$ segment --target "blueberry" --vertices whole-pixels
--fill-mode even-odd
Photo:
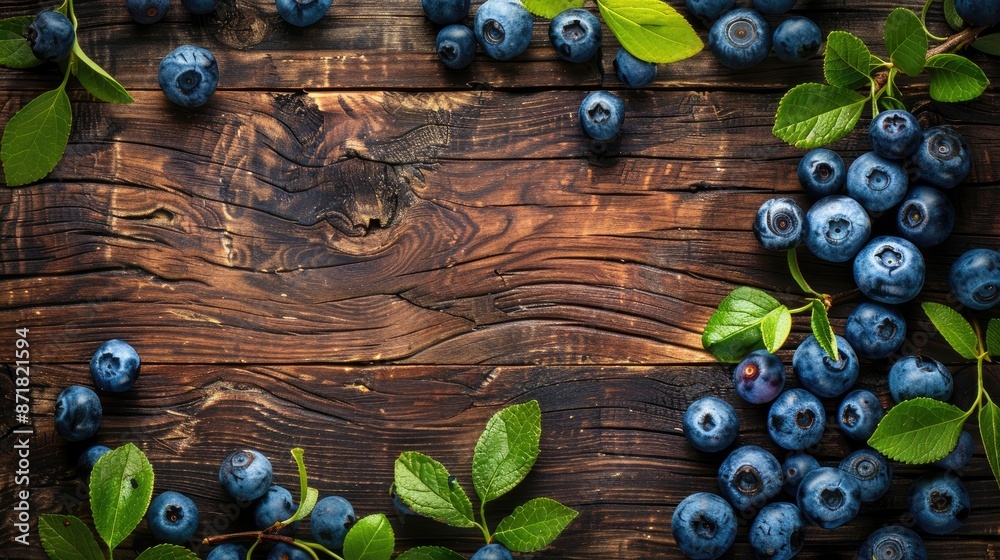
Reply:
[[[770,27],[760,14],[750,9],[737,8],[728,12],[715,21],[709,32],[708,47],[721,64],[732,69],[743,69],[755,66],[766,57],[771,48],[772,35]]]
[[[940,190],[926,185],[916,184],[911,187],[902,201],[897,214],[897,229],[900,235],[922,248],[935,246],[943,242],[952,232],[955,221],[955,210],[948,196]]]
[[[797,502],[800,510],[806,520],[812,524],[828,529],[839,527],[853,519],[860,510],[860,487],[854,478],[840,469],[829,467],[821,467],[806,474],[797,491]]]
[[[859,373],[859,364],[852,346],[841,336],[835,335],[838,349],[838,360],[833,360],[820,345],[814,335],[810,335],[800,343],[793,354],[792,365],[799,382],[803,387],[817,396],[825,398],[834,397],[844,394],[854,385]]]
[[[188,45],[184,45],[175,49],[164,58],[159,65],[158,78],[160,86],[167,98],[175,104],[185,107],[198,107],[204,105],[216,90],[219,78],[219,73],[216,60],[212,53],[204,48]]]
[[[866,442],[874,432],[885,413],[884,409],[876,396],[868,390],[859,389],[850,392],[842,400],[838,408],[837,417],[838,424],[843,433],[854,440]]]
[[[846,166],[841,156],[834,151],[824,148],[817,148],[810,151],[800,159],[797,169],[797,174],[800,184],[812,198],[819,199],[839,193],[843,188],[846,181]]]
[[[985,310],[994,307],[1000,300],[1000,252],[983,248],[976,248],[964,253],[952,264],[949,275],[949,284],[952,294],[964,305],[975,310]]]
[[[737,413],[730,404],[716,397],[706,395],[693,402],[687,409],[684,415],[682,423],[683,433],[691,445],[698,450],[706,452],[715,452],[723,450],[734,442],[738,434],[739,422]]]
[[[475,35],[480,45],[488,56],[497,60],[508,60],[521,54],[528,47],[533,31],[533,20],[531,15],[518,0],[487,0],[478,9],[475,15],[474,24]]]
[[[846,194],[860,203],[864,209],[874,212],[880,212],[886,210],[899,203],[906,194],[908,186],[908,179],[906,170],[901,162],[887,159],[873,152],[868,152],[861,155],[849,166],[846,179]]]
[[[471,558],[471,560],[513,560],[513,557],[510,551],[502,545],[495,543],[491,543],[480,548]]]
[[[880,359],[885,358],[898,351],[905,339],[906,333],[906,323],[904,317],[895,307],[873,302],[863,302],[854,308],[848,317],[845,329],[845,338],[859,357],[870,359]]]
[[[807,230],[803,240],[808,249],[818,258],[831,262],[844,262],[852,259],[868,240],[871,232],[871,222],[869,216],[857,201],[843,195],[830,195],[819,200],[807,211],[806,218]]]
[[[694,560],[714,560],[722,556],[732,545],[736,537],[737,523],[733,509],[726,501],[713,493],[699,492],[688,496],[679,503],[672,516],[671,530],[677,545],[685,556]]]
[[[470,10],[471,4],[470,0],[421,0],[424,13],[429,20],[438,25],[445,26],[462,22],[466,17]]]
[[[970,173],[971,165],[971,157],[968,145],[962,136],[953,128],[946,126],[929,127],[923,132],[922,141],[918,149],[911,157],[911,161],[917,169],[917,175],[920,180],[933,186],[948,189],[960,184]]]
[[[858,449],[845,457],[840,463],[839,468],[854,477],[860,487],[860,498],[863,503],[873,502],[882,497],[889,489],[892,477],[892,470],[884,455],[872,449]]]
[[[881,528],[871,533],[861,546],[856,560],[928,560],[927,552],[923,541],[919,535],[911,529],[897,525]]]
[[[207,556],[205,560],[246,560],[247,550],[245,546],[232,543],[223,543],[214,548]]]
[[[778,15],[783,14],[791,10],[795,5],[798,0],[753,0],[752,3],[753,8],[762,14],[771,15]]]
[[[793,16],[782,22],[775,30],[773,36],[773,47],[775,54],[779,60],[791,63],[807,61],[815,56],[818,52],[822,42],[822,35],[820,29],[811,19],[800,16]]]
[[[971,25],[976,26],[989,26],[1000,22],[1000,4],[994,0],[955,0],[954,6],[957,13],[965,21]]]
[[[252,510],[255,526],[262,531],[272,526],[277,522],[284,521],[292,517],[296,510],[292,494],[286,489],[277,485],[272,485],[263,496],[257,499],[252,506]],[[279,533],[289,535],[294,533],[297,527],[297,522],[280,529]]]
[[[894,363],[889,372],[888,377],[889,388],[893,398],[898,403],[912,398],[925,397],[946,401],[951,398],[953,390],[953,381],[951,373],[942,363],[932,358],[924,356],[907,356]]]
[[[943,534],[953,532],[964,524],[970,512],[970,499],[967,489],[959,477],[949,472],[941,472],[923,475],[911,484],[907,497],[910,513],[916,526],[929,534]]]
[[[649,84],[655,79],[657,72],[657,64],[643,61],[633,55],[623,48],[619,48],[613,61],[613,67],[618,78],[621,83],[630,88],[639,88],[644,87]]]
[[[794,200],[790,198],[773,198],[764,202],[758,209],[754,223],[753,230],[758,241],[765,249],[775,251],[786,251],[794,248],[801,243],[805,230],[805,214]]]
[[[774,400],[784,387],[785,379],[785,368],[779,357],[763,349],[752,352],[737,365],[733,372],[733,381],[737,394],[744,400],[753,404],[762,404]]]
[[[450,69],[457,70],[465,68],[471,64],[474,58],[476,50],[476,42],[474,34],[470,28],[459,24],[452,24],[441,29],[438,33],[436,40],[436,47],[439,58],[444,65]]]
[[[69,56],[76,38],[72,22],[62,13],[50,10],[46,10],[39,13],[29,26],[28,39],[33,55],[39,60],[57,62],[63,61]]]
[[[225,491],[233,498],[239,501],[252,501],[264,495],[270,487],[273,474],[272,465],[265,455],[258,451],[250,449],[236,450],[229,454],[222,463],[219,472],[219,480]]]
[[[960,435],[955,447],[947,456],[933,463],[937,467],[948,470],[959,470],[965,467],[971,459],[973,451],[973,439],[971,433],[963,430]]]
[[[65,388],[58,396],[55,405],[55,429],[63,438],[73,442],[86,440],[96,434],[102,419],[102,407],[98,396],[93,390],[82,386],[75,385]]]
[[[798,487],[805,475],[814,470],[820,467],[818,460],[810,454],[803,452],[790,453],[782,465],[782,469],[784,474],[783,490],[794,498],[796,496]]]
[[[150,504],[145,516],[148,528],[153,537],[160,541],[178,545],[183,544],[193,537],[198,527],[199,519],[198,509],[193,501],[183,494],[172,491],[167,491],[154,498]]]
[[[598,90],[587,95],[580,105],[579,116],[583,132],[590,138],[600,141],[608,141],[617,136],[621,130],[624,119],[624,103],[614,94],[604,90]]]
[[[580,8],[573,8],[562,11],[551,20],[549,30],[549,38],[559,57],[569,62],[578,63],[590,60],[597,52],[601,44],[602,33],[600,21],[594,14],[587,10]]]
[[[135,382],[140,372],[140,357],[133,347],[127,343],[113,338],[100,345],[93,355],[90,362],[90,373],[95,383],[100,390],[107,392],[123,392],[129,390]]]
[[[736,0],[685,0],[686,7],[690,13],[709,26],[725,13],[736,7]]]
[[[755,558],[773,560],[790,560],[802,549],[804,542],[805,523],[800,511],[795,505],[785,502],[770,503],[757,513],[749,529],[749,542]]]
[[[880,156],[889,159],[905,159],[912,155],[920,146],[923,134],[922,130],[918,121],[910,112],[903,110],[890,110],[881,112],[871,121],[868,131],[868,135],[873,151]]]
[[[347,499],[337,496],[328,496],[317,503],[310,515],[310,526],[313,537],[317,542],[330,549],[339,549],[343,547],[343,543],[347,533],[356,520],[353,508]]]
[[[899,304],[909,301],[918,295],[923,287],[925,276],[925,264],[923,256],[919,249],[909,241],[895,236],[881,236],[874,239],[859,252],[854,260],[853,273],[856,286],[868,298],[887,304]]]
[[[767,423],[768,431],[773,441],[783,448],[790,450],[803,450],[819,443],[824,433],[826,417],[822,404],[817,397],[808,391],[798,388],[793,388],[785,391],[775,399],[769,410]]]
[[[313,560],[313,556],[300,547],[283,542],[280,542],[272,548],[267,557],[267,560]]]
[[[332,0],[275,0],[278,15],[285,21],[290,24],[299,27],[305,27],[316,23],[326,14],[332,4]]]
[[[718,484],[722,495],[736,510],[746,512],[758,510],[781,491],[783,483],[782,467],[773,454],[761,447],[752,445],[735,448],[722,462],[718,470]]]
[[[189,13],[197,15],[203,15],[213,12],[218,6],[221,0],[181,0],[182,5]]]
[[[170,6],[170,0],[126,0],[126,7],[132,19],[136,22],[142,24],[152,24],[158,22],[164,18]]]
[[[415,511],[410,506],[405,503],[395,490],[395,484],[393,483],[390,487],[390,496],[395,510],[400,517],[400,521],[403,522],[403,516],[408,516],[417,515]]]
[[[77,469],[78,473],[84,481],[89,480],[89,476],[97,462],[103,455],[110,451],[110,448],[103,445],[94,445],[85,450],[79,457],[77,463]]]

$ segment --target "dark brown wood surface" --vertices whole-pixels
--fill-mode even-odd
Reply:
[[[245,527],[217,483],[217,465],[231,449],[252,445],[271,456],[279,483],[295,486],[289,447],[304,446],[316,488],[347,497],[361,514],[384,512],[392,518],[399,552],[419,544],[443,544],[470,556],[482,536],[418,519],[396,520],[388,496],[393,460],[410,448],[434,455],[467,483],[472,449],[487,418],[505,405],[537,398],[543,411],[542,455],[528,480],[492,509],[491,523],[531,496],[550,496],[580,511],[579,517],[539,559],[681,558],[670,531],[670,516],[680,499],[695,490],[714,491],[719,456],[694,451],[680,434],[683,411],[698,395],[717,394],[740,407],[740,442],[771,445],[763,428],[766,408],[738,404],[729,370],[701,349],[701,329],[718,302],[738,284],[761,287],[793,305],[803,302],[780,256],[760,250],[749,228],[757,206],[779,193],[807,203],[794,174],[801,154],[770,134],[778,99],[797,82],[822,80],[822,60],[790,66],[771,59],[749,71],[726,70],[707,52],[660,70],[652,87],[622,90],[610,65],[617,45],[608,31],[600,61],[576,65],[559,61],[547,42],[547,23],[539,19],[527,53],[505,64],[478,56],[468,71],[448,72],[435,60],[434,32],[416,1],[339,0],[323,21],[303,31],[281,23],[268,0],[225,0],[215,16],[191,17],[176,2],[164,23],[136,26],[118,0],[77,1],[81,45],[129,89],[137,103],[123,107],[99,103],[73,87],[74,127],[64,160],[43,183],[0,191],[0,362],[13,366],[15,328],[30,328],[32,397],[31,518],[42,512],[87,513],[73,464],[83,445],[63,442],[52,428],[53,402],[65,385],[90,383],[86,364],[99,343],[114,337],[132,342],[145,361],[139,383],[126,395],[103,395],[105,418],[96,441],[111,446],[135,441],[155,464],[157,489],[188,492],[202,510],[201,536]],[[975,158],[970,180],[950,193],[958,211],[955,233],[946,244],[925,252],[929,270],[923,300],[947,301],[947,267],[970,247],[1000,248],[999,97],[993,87],[975,103],[931,103],[923,80],[903,79],[905,99],[924,124],[953,124],[968,139]],[[955,534],[926,538],[932,558],[980,559],[1000,557],[1000,494],[979,443],[964,478],[973,496],[973,515]],[[170,105],[156,86],[156,68],[163,54],[185,42],[209,47],[220,61],[221,87],[206,107],[187,111]],[[907,523],[906,490],[926,468],[897,465],[892,490],[849,525],[833,531],[809,528],[803,558],[853,558],[863,537],[882,524]],[[813,17],[824,31],[846,28],[877,46],[890,1],[800,0],[795,12]],[[0,557],[44,559],[33,528],[30,548],[14,544],[12,371],[0,377],[3,399]],[[623,136],[605,146],[584,142],[575,113],[584,94],[600,87],[616,90],[628,106]],[[37,94],[58,84],[55,68],[0,73],[0,123]],[[961,402],[974,378],[932,332],[915,303],[903,307],[910,322],[910,346],[954,363]],[[803,267],[816,288],[835,294],[851,290],[850,267],[823,263],[802,252]],[[864,363],[859,385],[875,390],[889,406],[885,362]],[[833,463],[855,446],[831,427],[816,455]],[[862,128],[833,146],[849,161],[869,148]],[[36,12],[42,4],[24,0],[0,0],[0,17]],[[838,333],[857,299],[846,298],[831,311]],[[809,327],[801,317],[782,356],[787,361]],[[743,523],[731,558],[751,557]],[[142,526],[120,557],[151,544]],[[994,81],[1000,78],[997,60],[973,54]],[[937,8],[931,26],[944,30]]]

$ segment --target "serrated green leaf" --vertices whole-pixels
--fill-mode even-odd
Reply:
[[[987,35],[978,37],[971,45],[971,47],[981,52],[995,56],[1000,56],[1000,33]]]
[[[959,355],[967,359],[976,359],[978,355],[978,339],[972,326],[959,312],[947,306],[932,302],[924,302],[921,306],[927,316],[949,344]]]
[[[130,442],[103,455],[94,466],[90,480],[90,498],[95,527],[98,533],[110,549],[114,548],[131,533],[142,520],[151,500],[154,478],[153,469],[147,458],[140,449]]]
[[[501,520],[493,536],[512,551],[525,553],[537,551],[549,545],[577,515],[576,511],[548,498],[535,498],[518,507],[507,517]]]
[[[871,80],[871,74],[875,68],[882,64],[881,60],[871,54],[870,50],[861,39],[850,33],[842,31],[834,31],[828,34],[824,58],[824,76],[830,85],[851,89],[856,89],[868,86]]]
[[[350,529],[345,538],[343,548],[343,555],[345,560],[389,560],[394,550],[395,543],[393,530],[384,514],[373,514],[358,520]]]
[[[643,61],[655,63],[671,63],[691,57],[703,49],[704,44],[694,29],[681,14],[669,5],[659,0],[597,0],[598,7],[605,22],[620,43],[629,53]]]
[[[24,106],[8,121],[0,141],[0,158],[2,162],[7,186],[20,186],[44,178],[57,165],[63,154],[67,145],[72,123],[72,114],[70,101],[62,86],[54,90],[43,93]]]
[[[125,104],[132,103],[134,100],[124,87],[102,68],[85,54],[78,43],[74,43],[73,52],[76,62],[72,67],[77,78],[84,87],[95,97],[106,102]]]
[[[809,149],[816,148],[840,139],[851,132],[859,119],[869,98],[846,88],[813,83],[805,83],[792,88],[780,101],[772,131],[775,136],[796,147]]]
[[[532,401],[508,407],[496,413],[488,422],[475,447],[472,466],[473,483],[480,498],[483,502],[491,501],[505,494],[523,480],[534,464],[538,456],[541,431],[541,411],[537,401]]]
[[[821,301],[813,300],[811,312],[811,329],[816,339],[820,346],[834,362],[839,362],[840,359],[837,339],[829,320],[827,309]]]
[[[960,55],[946,53],[932,56],[927,59],[925,67],[930,77],[929,93],[932,99],[943,102],[953,102],[968,101],[979,97],[989,85],[989,80],[983,70],[972,61]]]
[[[396,560],[465,560],[464,556],[444,547],[430,546],[423,546],[421,547],[411,548],[399,556]]]
[[[30,45],[26,38],[29,27],[34,20],[34,16],[19,16],[0,20],[0,66],[16,69],[21,69],[33,67],[44,63],[33,55]]]
[[[419,452],[409,451],[401,454],[394,464],[394,483],[397,494],[414,512],[456,527],[474,527],[475,523],[471,502],[459,483],[452,477],[441,463]]]
[[[944,0],[943,9],[945,19],[949,26],[956,31],[960,30],[965,26],[965,22],[957,12],[955,5],[955,0]]]
[[[575,8],[581,8],[584,4],[586,0],[520,0],[527,10],[533,14],[540,17],[551,19],[561,12],[568,9]]]
[[[783,305],[762,290],[743,286],[735,289],[722,301],[707,323],[702,336],[703,347],[721,361],[735,363],[754,350],[764,348],[764,344],[760,324],[769,314]]]
[[[77,517],[68,515],[43,514],[39,516],[38,525],[38,531],[42,546],[49,558],[53,560],[105,560],[99,545],[90,529]]]
[[[880,422],[876,430],[867,443],[891,459],[910,464],[922,464],[936,461],[946,456],[955,446],[965,421],[969,417],[967,413],[950,404],[924,397],[920,397],[903,401],[892,408]]]
[[[882,95],[878,100],[879,107],[883,110],[906,110],[906,107],[904,103],[898,99],[894,97]]]
[[[137,556],[135,560],[199,560],[199,557],[194,552],[187,548],[171,544],[160,544],[147,549]]]
[[[890,60],[894,66],[907,75],[916,76],[923,70],[928,48],[928,41],[919,17],[911,10],[899,7],[893,10],[887,18],[884,30],[885,44]]]
[[[993,318],[989,320],[986,333],[986,347],[990,356],[996,358],[1000,357],[1000,319]]]
[[[988,461],[996,481],[1000,484],[1000,408],[991,400],[989,400],[981,409],[978,417],[981,435]]]
[[[762,339],[764,346],[769,352],[774,353],[778,351],[782,346],[790,333],[792,322],[791,314],[786,306],[783,305],[767,314],[761,322],[760,327]]]

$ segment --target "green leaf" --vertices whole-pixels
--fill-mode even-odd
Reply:
[[[898,99],[894,97],[884,95],[878,98],[878,103],[881,110],[906,110],[906,107],[904,103]]]
[[[42,546],[48,556],[53,560],[104,560],[103,554],[90,529],[77,517],[66,515],[44,514],[39,516],[38,525],[38,530]]]
[[[199,557],[194,552],[187,548],[171,544],[160,544],[147,549],[137,556],[135,560],[199,560]]]
[[[493,536],[512,551],[525,553],[539,550],[550,544],[577,515],[576,511],[548,498],[535,498],[518,507],[507,517],[501,520]]]
[[[17,69],[29,68],[44,63],[33,55],[30,45],[26,38],[29,27],[35,18],[31,16],[19,16],[0,20],[0,66]]]
[[[417,513],[456,527],[474,527],[475,523],[471,502],[462,488],[441,463],[421,453],[411,451],[402,453],[395,463],[394,470],[394,479],[395,489],[400,498]]]
[[[885,24],[885,44],[890,60],[894,66],[907,75],[916,76],[923,70],[928,50],[928,41],[919,17],[911,10],[899,7],[893,10],[889,15]]]
[[[559,13],[567,9],[578,8],[584,6],[585,0],[520,0],[528,11],[537,16],[549,19],[553,18]]]
[[[995,479],[1000,483],[1000,408],[989,399],[988,401],[981,409],[979,413],[979,421],[981,436],[988,460]]]
[[[396,560],[465,560],[464,556],[444,547],[430,546],[423,546],[410,549],[399,556]]]
[[[873,55],[862,40],[853,34],[842,31],[834,31],[828,34],[826,50],[824,56],[824,76],[830,85],[851,89],[856,89],[868,86],[871,80],[871,72],[883,62]]]
[[[20,186],[43,178],[54,168],[61,158],[67,145],[71,127],[72,117],[70,101],[62,86],[54,90],[43,93],[19,110],[7,123],[0,144],[0,159],[3,163],[5,178],[8,186]]]
[[[1000,56],[1000,33],[997,33],[978,37],[971,45],[971,47],[981,52],[995,56]]]
[[[295,461],[298,469],[300,488],[299,505],[293,516],[282,522],[282,525],[289,525],[304,518],[309,515],[315,506],[318,500],[319,494],[317,490],[308,486],[308,478],[304,460],[304,450],[301,448],[294,448],[290,451]]]
[[[772,311],[780,308],[782,304],[766,293],[757,289],[743,286],[735,289],[722,301],[707,323],[702,338],[703,347],[721,361],[736,363],[752,351],[764,347],[761,323]]]
[[[940,401],[924,397],[919,397],[901,402],[892,408],[880,422],[876,430],[869,440],[868,444],[891,459],[910,464],[921,464],[936,461],[946,456],[955,446],[968,414],[954,406]]]
[[[846,88],[813,83],[805,83],[792,88],[780,101],[772,132],[779,138],[796,147],[809,149],[819,147],[842,138],[852,130],[859,119],[869,98]]]
[[[532,401],[508,407],[496,413],[488,422],[475,447],[472,466],[472,477],[475,488],[482,502],[491,501],[505,494],[523,480],[534,464],[539,453],[539,444],[541,433],[541,411],[537,401]]]
[[[128,92],[112,77],[102,68],[85,54],[77,42],[73,47],[73,53],[77,63],[71,66],[78,80],[94,97],[106,102],[125,104],[132,103],[134,100]]]
[[[1000,357],[1000,319],[993,318],[989,320],[986,333],[986,348],[991,357]]]
[[[598,7],[606,24],[624,48],[630,53],[643,61],[657,63],[671,63],[691,57],[701,51],[704,45],[697,33],[684,17],[669,5],[659,0],[597,0]]]
[[[389,560],[394,550],[395,543],[393,530],[384,514],[373,514],[358,520],[350,529],[345,538],[343,548],[343,555],[345,560]]]
[[[931,302],[924,302],[921,306],[927,316],[949,344],[959,355],[967,359],[976,359],[978,355],[978,339],[971,324],[957,311],[942,304]]]
[[[972,61],[960,55],[946,53],[932,56],[927,59],[925,67],[930,77],[929,93],[932,99],[943,102],[953,102],[968,101],[976,98],[984,92],[990,82],[982,69]]]
[[[792,322],[791,314],[786,306],[782,305],[766,315],[761,322],[760,329],[763,343],[768,352],[775,353],[781,348],[790,333]]]
[[[821,301],[813,300],[811,312],[811,329],[816,339],[820,346],[835,363],[840,360],[836,336],[830,323],[828,313],[826,308]]]
[[[132,443],[128,443],[107,453],[100,458],[93,469],[90,480],[90,498],[95,528],[108,547],[112,550],[133,531],[141,521],[150,503],[153,488],[154,476],[152,466],[141,450]]]
[[[955,7],[955,0],[944,0],[943,8],[945,19],[949,26],[956,31],[961,30],[965,25],[964,20],[959,16]]]

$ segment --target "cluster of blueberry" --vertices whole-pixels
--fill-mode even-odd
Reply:
[[[688,10],[710,27],[708,42],[709,49],[720,63],[732,69],[743,69],[752,67],[763,61],[772,49],[779,60],[786,62],[803,62],[816,55],[821,45],[822,35],[818,26],[811,19],[801,16],[789,17],[780,23],[773,31],[764,16],[773,16],[785,14],[793,8],[798,0],[752,0],[752,8],[736,8],[736,0],[685,0]]]
[[[287,22],[293,25],[302,27],[314,24],[328,11],[332,4],[332,0],[275,0],[277,11],[280,17]],[[127,10],[134,21],[143,24],[151,24],[161,21],[168,12],[170,5],[170,0],[125,0]],[[216,10],[221,0],[180,0],[183,6],[190,14],[201,15],[208,14]]]
[[[103,413],[101,403],[97,393],[88,387],[73,385],[64,389],[57,398],[55,406],[55,429],[64,439],[74,442],[84,441],[95,435],[100,425]],[[90,372],[95,385],[103,392],[118,393],[128,391],[134,384],[139,374],[140,366],[140,358],[132,346],[120,340],[114,339],[102,343],[93,355],[90,364]]]

